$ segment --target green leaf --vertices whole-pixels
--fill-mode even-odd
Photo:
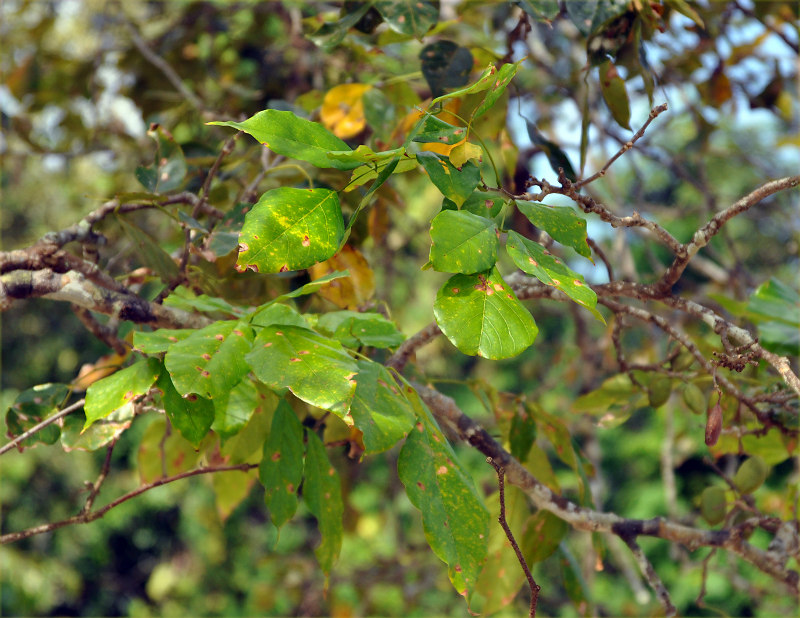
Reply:
[[[485,271],[493,267],[497,260],[498,245],[497,228],[492,220],[465,211],[443,210],[432,220],[430,232],[432,242],[429,259],[436,271],[469,274]]]
[[[547,232],[553,239],[566,246],[572,247],[580,255],[592,261],[591,251],[587,241],[586,222],[570,207],[551,206],[535,202],[525,201],[517,201],[516,204],[521,213],[527,217],[531,223]]]
[[[83,426],[85,422],[85,414],[81,411],[65,416],[61,434],[61,443],[64,450],[68,452],[75,449],[89,451],[94,451],[101,448],[117,438],[130,426],[134,416],[134,410],[133,405],[129,403],[116,410],[103,419],[96,422],[83,432]]]
[[[245,321],[227,320],[214,323],[200,330],[196,331],[188,337],[172,345],[165,356],[165,365],[171,376],[176,389],[183,395],[195,393],[213,400],[226,398],[230,391],[250,370],[243,357],[251,348],[254,333]]]
[[[121,407],[147,392],[156,380],[161,371],[161,362],[153,357],[137,362],[125,369],[119,371],[90,385],[87,391],[85,408],[86,418],[84,430],[96,421],[107,416]]]
[[[599,77],[602,95],[604,100],[617,124],[626,129],[631,131],[630,122],[630,106],[625,84],[624,80],[620,77],[614,64],[607,60],[599,66]]]
[[[466,199],[460,207],[446,196],[443,200],[442,205],[442,210],[458,210],[470,212],[483,217],[492,218],[497,217],[506,203],[499,194],[495,193],[476,190]]]
[[[374,152],[370,147],[362,144],[358,146],[355,150],[339,151],[332,151],[328,152],[328,156],[333,159],[344,162],[359,164],[370,164],[374,165],[379,163],[388,161],[395,157],[402,156],[405,152],[405,148],[401,147],[387,151]]]
[[[133,336],[133,349],[144,354],[152,355],[165,352],[174,344],[192,335],[195,331],[191,329],[160,329],[151,332],[143,331],[134,331]]]
[[[558,258],[549,253],[540,245],[511,230],[508,235],[506,247],[509,255],[517,266],[526,273],[534,276],[543,283],[557,288],[577,303],[589,310],[600,322],[605,323],[603,316],[596,308],[597,300],[595,292],[587,285],[583,276],[571,270]]]
[[[487,552],[487,542],[489,530],[489,514],[469,474],[461,464],[427,408],[410,386],[405,391],[417,413],[418,423],[409,435],[400,453],[398,461],[398,474],[413,505],[421,511],[426,539],[434,553],[448,565],[448,575],[458,594],[469,596],[475,585]]]
[[[569,530],[569,525],[547,510],[540,510],[528,520],[521,538],[520,547],[526,560],[530,564],[543,561],[554,553],[558,548],[561,541]]]
[[[259,462],[263,452],[263,445],[269,433],[273,415],[278,404],[281,400],[275,392],[260,384],[255,386],[258,393],[258,403],[254,408],[249,421],[238,433],[224,440],[220,447],[220,454],[229,459],[232,464]]]
[[[464,354],[481,356],[494,360],[516,356],[532,344],[538,332],[538,328],[530,314],[521,304],[511,288],[505,282],[494,267],[486,273],[471,275],[458,274],[450,278],[439,290],[434,305],[434,315],[439,326],[450,341]]]
[[[221,397],[213,400],[214,408],[214,419],[211,429],[217,433],[224,440],[236,434],[247,425],[258,405],[262,402],[260,394],[251,379],[244,379]]]
[[[701,29],[706,29],[703,21],[699,14],[691,6],[686,0],[665,0],[665,4],[673,8],[696,23]]]
[[[172,424],[188,442],[197,447],[206,436],[214,420],[214,407],[211,401],[193,394],[189,394],[184,397],[177,391],[169,374],[165,369],[161,374],[155,386],[162,392],[162,400],[166,414]]]
[[[274,412],[270,433],[263,447],[263,454],[259,469],[259,478],[265,489],[265,499],[273,523],[278,529],[294,516],[298,503],[298,491],[303,475],[303,460],[304,450],[302,425],[293,410],[285,400],[281,400]]]
[[[391,448],[407,435],[414,423],[415,415],[412,407],[395,382],[390,372],[380,364],[371,361],[361,360],[358,363],[359,372],[356,378],[357,386],[350,412],[355,425],[363,434],[363,441],[367,454],[382,452]]]
[[[497,71],[496,66],[489,65],[475,82],[464,88],[439,96],[432,101],[432,105],[448,99],[460,97],[470,94],[481,92],[490,88],[494,82]]]
[[[179,274],[178,266],[175,261],[152,237],[137,226],[131,225],[123,216],[116,216],[117,221],[125,234],[132,243],[136,254],[143,264],[152,270],[166,283],[173,281]]]
[[[430,0],[379,0],[373,5],[392,29],[402,34],[411,35],[420,39],[437,23],[439,15],[439,4]]]
[[[272,273],[303,269],[330,258],[335,254],[344,235],[344,225],[337,192],[326,189],[315,189],[311,190],[282,187],[265,192],[247,215],[240,236],[239,252],[236,269],[240,272],[250,269],[256,272],[267,272]]]
[[[231,304],[221,298],[209,296],[205,294],[196,294],[191,290],[183,286],[178,286],[164,301],[164,305],[190,312],[197,311],[202,313],[223,314],[231,316],[240,316],[244,314],[244,310],[240,307]]]
[[[306,466],[303,497],[309,509],[317,520],[321,536],[321,543],[314,551],[327,580],[340,551],[343,533],[342,517],[344,512],[339,475],[328,459],[323,443],[315,433],[307,432]]]
[[[357,365],[336,341],[323,337],[307,329],[285,325],[271,325],[263,328],[254,341],[252,350],[246,357],[257,377],[263,382],[274,389],[287,388],[300,399],[344,418],[349,409],[356,387],[355,377],[358,371]]]
[[[137,168],[135,174],[137,179],[150,193],[165,193],[180,188],[186,175],[187,169],[183,151],[170,134],[158,124],[154,129],[148,130],[148,135],[156,141],[157,146],[155,159],[153,165],[146,167],[141,166]]]
[[[800,327],[800,294],[789,286],[774,277],[758,287],[748,299],[747,310],[761,319],[780,322],[796,327]]]
[[[431,90],[433,98],[432,104],[440,101],[446,89],[462,86],[468,82],[470,73],[473,67],[473,57],[470,51],[466,48],[447,40],[440,40],[425,46],[420,53],[421,67],[423,75]]]
[[[252,326],[267,326],[277,324],[290,325],[307,328],[309,325],[302,315],[293,308],[283,304],[279,304],[267,303],[264,307],[259,309],[250,319]]]
[[[335,271],[327,274],[290,292],[281,295],[261,306],[263,307],[289,299],[312,294],[316,292],[325,285],[330,282],[337,279],[350,277],[349,271]]]
[[[465,139],[467,131],[465,127],[456,127],[444,121],[433,115],[427,115],[420,129],[414,136],[412,141],[422,143],[439,143],[449,145],[455,144]]]
[[[11,438],[21,435],[50,416],[58,412],[69,394],[69,388],[66,384],[54,383],[47,383],[35,386],[20,393],[13,404],[9,407],[6,416],[6,423],[8,434]],[[20,443],[22,447],[31,446],[38,443],[53,444],[58,440],[61,432],[57,424],[52,423]]]
[[[388,169],[390,174],[395,174],[404,173],[416,169],[418,165],[416,157],[412,157],[406,153],[400,159],[393,167],[389,167],[394,161],[384,162],[368,165],[361,165],[352,172],[351,179],[346,191],[351,190],[368,182],[377,178]]]
[[[351,149],[347,144],[320,124],[298,117],[293,112],[268,109],[258,113],[243,122],[225,121],[218,121],[206,123],[211,125],[226,126],[238,129],[247,133],[276,153],[292,158],[306,161],[319,168],[332,168],[347,170],[357,167],[358,163],[350,161],[341,161],[328,156],[328,151],[346,151]]]
[[[494,106],[497,101],[503,94],[508,84],[515,75],[524,59],[514,63],[508,63],[503,65],[497,73],[494,82],[488,90],[482,102],[472,115],[473,120],[478,118]]]
[[[417,160],[425,169],[433,183],[445,197],[449,198],[460,207],[467,198],[473,192],[480,181],[480,169],[471,161],[464,164],[460,170],[451,164],[448,158],[431,152],[420,152],[417,156]]]
[[[363,345],[379,348],[397,347],[405,340],[405,336],[397,330],[396,325],[380,314],[371,312],[336,311],[323,314],[319,319],[316,328],[325,334],[335,338],[347,347],[353,348]]]

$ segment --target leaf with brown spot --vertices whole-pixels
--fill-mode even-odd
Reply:
[[[265,489],[265,499],[273,524],[279,528],[292,518],[297,508],[298,500],[297,491],[303,476],[303,428],[296,414],[285,400],[281,400],[275,410],[269,436],[264,443],[263,454],[259,469],[259,478]]]

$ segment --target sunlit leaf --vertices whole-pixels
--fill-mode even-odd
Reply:
[[[434,305],[434,315],[439,326],[450,341],[464,354],[481,356],[491,359],[510,358],[522,352],[533,343],[539,330],[530,314],[519,301],[513,291],[504,281],[495,267],[494,268],[488,272],[471,275],[458,274],[450,278],[439,290]]]
[[[305,190],[288,187],[281,187],[264,193],[246,217],[240,236],[237,270],[243,271],[249,268],[257,272],[280,272],[303,269],[334,256],[344,235],[344,226],[337,192],[326,189]]]
[[[207,124],[236,128],[247,133],[278,154],[308,162],[317,167],[347,170],[356,167],[357,163],[336,160],[327,156],[327,151],[345,151],[350,149],[347,144],[321,125],[299,117],[291,112],[268,109],[258,113],[243,122],[227,121],[215,121]]]
[[[563,292],[570,298],[587,309],[600,321],[605,323],[604,318],[596,308],[597,300],[595,292],[587,285],[583,276],[571,270],[558,258],[552,255],[539,244],[528,239],[511,230],[508,235],[506,247],[509,255],[517,266],[526,273],[537,277],[542,283],[555,287]]]
[[[479,163],[482,161],[483,151],[479,146],[464,141],[452,147],[449,154],[450,161],[457,169],[461,169],[464,164],[469,160],[473,160]]]
[[[308,329],[285,325],[270,325],[261,329],[253,344],[253,349],[246,357],[257,377],[271,388],[287,388],[299,398],[306,402],[344,417],[348,412],[356,387],[355,377],[358,371],[357,365],[338,342],[321,336]]]
[[[490,269],[497,262],[498,241],[496,224],[491,220],[465,211],[443,210],[432,220],[430,233],[432,241],[429,258],[435,270],[442,272],[472,274]]]
[[[87,391],[85,408],[86,418],[84,429],[88,428],[94,422],[108,415],[147,392],[153,384],[161,371],[161,364],[159,360],[154,358],[148,358],[137,362],[127,368],[117,372],[91,385]]]
[[[253,338],[252,330],[245,321],[227,320],[214,323],[200,330],[196,331],[190,336],[172,345],[165,356],[165,365],[171,376],[176,389],[183,395],[194,393],[213,399],[224,399],[230,391],[250,370],[243,356],[250,351]]]
[[[470,212],[481,217],[494,218],[499,214],[506,202],[499,194],[491,192],[487,192],[476,190],[466,199],[460,207],[454,202],[446,197],[442,201],[442,210],[458,210]]]
[[[563,245],[571,247],[580,255],[591,260],[591,250],[587,242],[586,221],[577,215],[574,209],[564,206],[552,206],[534,202],[520,200],[515,202],[519,210],[536,226],[544,230],[554,239]]]
[[[191,329],[159,329],[155,331],[134,331],[133,336],[133,340],[134,350],[146,354],[156,354],[165,352],[174,344],[192,335],[195,331]]]
[[[494,78],[494,82],[488,90],[482,102],[472,115],[472,119],[476,119],[492,108],[505,91],[508,84],[515,75],[523,59],[515,63],[507,63],[501,66]]]
[[[80,411],[65,417],[61,432],[61,444],[65,451],[78,450],[94,451],[105,446],[120,436],[125,430],[129,428],[134,417],[134,410],[133,405],[129,403],[116,410],[103,419],[97,421],[84,431],[85,415]]]
[[[433,115],[427,115],[420,129],[414,136],[412,141],[422,143],[438,143],[452,145],[462,141],[466,136],[467,129],[463,127],[454,126]]]

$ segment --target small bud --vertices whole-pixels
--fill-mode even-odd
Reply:
[[[718,403],[708,410],[707,420],[705,432],[705,442],[707,446],[713,446],[718,442],[722,427],[722,409],[719,403]]]

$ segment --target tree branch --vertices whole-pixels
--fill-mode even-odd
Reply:
[[[205,316],[149,302],[126,290],[122,293],[98,287],[79,272],[69,271],[61,275],[48,269],[34,271],[18,270],[0,276],[0,307],[7,308],[10,304],[10,299],[20,299],[38,297],[69,302],[92,311],[140,324],[147,324],[154,327],[181,328],[201,328],[211,323],[210,319]]]
[[[45,524],[17,532],[10,533],[0,536],[0,544],[6,544],[75,524],[89,523],[102,517],[110,510],[152,489],[180,480],[198,475],[230,471],[240,471],[245,472],[258,467],[259,464],[241,464],[237,465],[199,468],[177,474],[169,477],[165,477],[141,486],[136,489],[121,496],[98,510],[91,512],[86,512],[82,510],[79,514],[61,521]]]
[[[655,593],[662,605],[666,616],[677,616],[677,610],[672,603],[668,592],[650,562],[645,555],[641,548],[636,542],[634,538],[621,537],[623,541],[627,544],[639,565],[641,571]]]
[[[679,279],[689,262],[700,249],[706,246],[719,231],[725,223],[734,217],[745,212],[769,196],[780,191],[800,186],[800,175],[770,181],[740,199],[728,208],[718,213],[713,217],[702,227],[696,231],[691,241],[685,245],[681,245],[676,253],[676,257],[655,287],[659,292],[667,293]]]
[[[797,572],[786,567],[786,560],[776,552],[765,551],[750,545],[736,529],[708,530],[697,529],[658,517],[648,520],[627,519],[616,514],[601,512],[580,506],[555,493],[539,481],[521,464],[504,449],[479,425],[460,410],[453,399],[424,385],[414,384],[415,388],[439,421],[454,430],[462,440],[470,444],[487,457],[491,457],[505,469],[508,480],[525,492],[537,508],[548,510],[577,530],[611,533],[624,537],[651,536],[682,544],[692,550],[703,546],[724,548],[738,555],[786,586],[797,595],[800,578]]]

